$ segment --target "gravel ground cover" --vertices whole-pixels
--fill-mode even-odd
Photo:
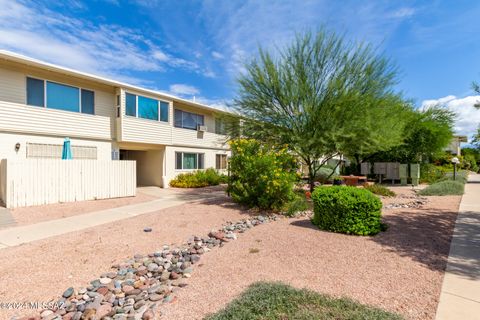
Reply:
[[[456,196],[432,197],[420,208],[402,208],[385,210],[384,220],[390,226],[387,231],[374,237],[356,237],[319,231],[306,218],[284,219],[254,228],[238,236],[239,240],[230,242],[220,249],[207,252],[194,270],[185,290],[178,290],[174,303],[162,304],[162,319],[200,319],[222,308],[251,284],[258,281],[281,281],[298,288],[306,288],[337,297],[347,297],[363,303],[401,314],[409,319],[433,319],[437,304],[452,232],[460,198]],[[110,271],[110,265],[121,263],[135,255],[154,252],[164,245],[180,244],[193,235],[204,234],[228,221],[235,221],[248,217],[248,212],[231,203],[224,197],[215,201],[191,203],[157,212],[48,239],[0,251],[0,296],[3,302],[47,301],[53,298],[58,299],[68,287],[86,287],[92,279]],[[7,319],[15,314],[31,314],[32,310],[0,310],[0,318]],[[410,189],[392,188],[398,195],[411,193]],[[143,227],[151,227],[153,232],[143,233]],[[384,202],[397,201],[393,198]]]

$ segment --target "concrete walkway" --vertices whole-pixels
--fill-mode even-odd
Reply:
[[[472,174],[466,187],[466,191],[461,202],[450,249],[449,257],[436,316],[436,320],[467,320],[480,319],[480,175],[476,174]]]
[[[30,242],[75,231],[136,216],[153,212],[163,209],[180,205],[188,202],[213,199],[225,194],[217,191],[206,194],[194,194],[167,192],[162,192],[163,197],[152,201],[98,211],[64,218],[47,221],[29,225],[9,228],[4,230],[0,230],[0,249],[11,247]],[[150,192],[159,192],[152,189]]]

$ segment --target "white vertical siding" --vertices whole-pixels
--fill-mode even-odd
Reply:
[[[87,160],[63,160],[41,159],[11,160],[5,158],[1,163],[0,170],[2,170],[0,185],[3,201],[8,208],[56,203],[135,196],[136,190],[136,161],[109,161]]]

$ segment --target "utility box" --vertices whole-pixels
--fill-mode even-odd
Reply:
[[[400,178],[399,169],[400,163],[390,162],[386,164],[386,177],[384,177],[388,180],[392,180],[392,184],[394,181],[395,180],[399,180]]]
[[[371,174],[371,167],[372,167],[370,163],[366,162],[362,162],[364,163],[361,163],[361,174],[366,176],[370,174]]]
[[[375,162],[373,167],[374,171],[374,174],[379,176],[379,180],[381,184],[382,182],[382,177],[384,174],[385,176],[387,172],[386,163],[380,162]]]
[[[418,186],[419,182],[420,174],[420,164],[410,164],[410,176],[412,183],[414,186]]]
[[[399,175],[401,183],[401,185],[407,185],[408,173],[408,164],[400,164],[399,167]]]

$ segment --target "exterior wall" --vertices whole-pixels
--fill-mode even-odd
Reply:
[[[175,153],[178,152],[204,153],[204,168],[215,168],[216,164],[216,154],[226,154],[227,156],[231,156],[231,151],[227,150],[218,149],[214,149],[194,148],[185,147],[165,146],[165,153],[164,170],[165,174],[163,178],[164,180],[164,187],[168,187],[169,181],[176,177],[178,174],[188,172],[195,171],[193,170],[179,170],[175,169]]]
[[[137,165],[137,185],[142,186],[158,186],[163,187],[163,183],[162,179],[163,173],[163,164],[164,150],[149,150],[145,151],[133,150],[129,150],[128,153],[128,160],[135,160]]]
[[[49,204],[53,203],[103,199],[120,197],[135,196],[136,190],[136,177],[135,162],[131,161],[62,160],[44,159],[25,159],[21,160],[11,159],[4,159],[1,164],[2,170],[7,172],[0,179],[2,183],[1,194],[7,208]]]
[[[9,133],[4,133],[0,132],[0,159],[26,159],[26,147],[27,143],[56,144],[63,144],[65,138],[61,137],[47,136],[27,134]],[[71,145],[86,146],[93,146],[97,148],[97,160],[111,160],[112,142],[105,141],[71,138]],[[15,151],[15,147],[16,143],[20,143],[20,148],[18,152]]]
[[[0,63],[0,131],[40,134],[99,139],[104,140],[111,140],[115,133],[115,99],[114,88],[95,84],[43,70],[30,68],[20,65]],[[26,76],[54,81],[95,91],[95,115],[92,115],[26,105]]]

